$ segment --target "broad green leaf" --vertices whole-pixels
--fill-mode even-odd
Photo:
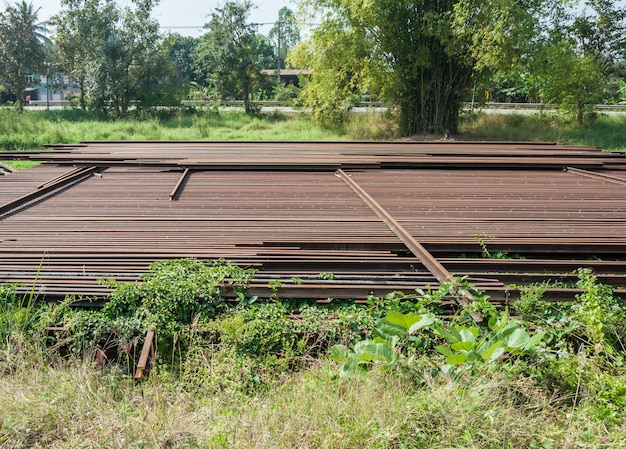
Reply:
[[[435,347],[435,350],[442,354],[446,356],[452,356],[453,354],[451,350],[448,346],[443,345],[439,345]]]
[[[459,341],[461,341],[461,337],[459,333],[455,328],[451,328],[449,331],[439,326],[437,326],[434,330],[435,334],[444,338],[449,342],[452,343]]]
[[[505,326],[509,323],[508,316],[508,311],[503,311],[499,316],[495,316],[491,317],[488,323],[489,328],[495,332],[500,331],[505,328]]]
[[[390,323],[401,327],[411,333],[430,325],[435,322],[435,316],[432,314],[426,314],[422,315],[411,313],[403,314],[397,311],[390,311],[385,318],[386,321]]]
[[[341,369],[339,373],[340,377],[362,377],[366,375],[367,371],[366,367],[354,358],[349,358]]]
[[[474,328],[462,328],[459,332],[459,333],[463,342],[468,342],[472,343],[475,341],[475,337],[478,335],[478,330]]]
[[[356,343],[354,347],[354,352],[355,358],[361,361],[371,362],[376,351],[376,345],[373,341],[369,340],[364,340]]]
[[[384,338],[389,338],[392,336],[402,337],[406,337],[407,333],[406,329],[398,325],[392,324],[388,322],[383,318],[378,322],[374,332],[378,334]]]
[[[334,345],[331,349],[330,354],[330,359],[336,361],[340,361],[344,362],[347,360],[349,351],[347,347],[343,345],[339,344],[338,345]]]
[[[433,324],[436,320],[435,314],[429,313],[428,314],[418,315],[422,318],[417,322],[411,325],[408,331],[410,335],[411,334],[419,330],[427,327]]]
[[[451,343],[451,348],[457,351],[468,351],[472,350],[474,346],[472,342],[464,341],[460,341],[462,342]]]
[[[376,343],[370,340],[366,340],[356,344],[354,350],[356,359],[365,362],[392,363],[395,359],[396,355],[392,347],[386,343]]]
[[[489,362],[497,359],[502,356],[505,351],[504,344],[504,340],[499,340],[481,352],[481,356],[484,361]]]
[[[394,362],[396,358],[396,354],[394,350],[389,345],[385,344],[376,344],[375,347],[374,360],[380,363],[384,363],[388,364]]]
[[[510,335],[506,342],[507,344],[507,351],[512,352],[511,349],[523,350],[530,339],[530,337],[527,332],[523,329],[517,327]]]
[[[534,349],[541,341],[544,337],[545,336],[545,332],[543,331],[539,331],[529,339],[526,343],[523,350],[528,351]]]
[[[459,365],[465,363],[467,360],[467,355],[465,354],[455,354],[457,355],[448,356],[446,359],[446,363],[450,365]]]
[[[374,343],[378,343],[387,344],[393,346],[397,341],[398,337],[394,335],[392,335],[388,337],[390,338],[386,338],[386,336],[377,336],[373,339]]]

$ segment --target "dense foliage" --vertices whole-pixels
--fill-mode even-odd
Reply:
[[[42,28],[37,19],[37,10],[33,9],[32,5],[23,1],[12,6],[7,6],[6,10],[0,14],[0,81],[4,86],[0,85],[0,92],[2,87],[15,94],[17,108],[21,111],[24,106],[28,84],[28,77],[39,70],[43,69],[45,52],[41,34]]]
[[[119,117],[126,115],[131,107],[149,109],[165,105],[180,105],[183,99],[208,101],[243,100],[248,113],[257,113],[254,101],[272,99],[290,101],[298,95],[298,103],[332,126],[343,125],[348,111],[360,101],[383,101],[396,115],[396,127],[402,135],[457,133],[462,103],[469,101],[539,101],[554,105],[575,116],[580,125],[589,116],[594,103],[618,103],[626,100],[626,8],[623,3],[600,0],[565,2],[557,0],[431,0],[418,3],[401,0],[302,0],[297,15],[285,7],[266,37],[258,32],[258,25],[249,20],[256,5],[248,1],[228,1],[212,10],[203,35],[197,38],[159,34],[158,23],[150,16],[158,0],[132,0],[121,8],[112,0],[62,0],[60,12],[45,27],[38,23],[33,6],[24,2],[8,7],[2,15],[2,26],[7,39],[0,40],[2,84],[20,108],[24,101],[24,74],[45,74],[47,90],[70,91],[76,104]],[[302,88],[284,85],[268,71],[287,66],[305,71],[300,80]],[[309,37],[299,44],[303,23],[310,29]]]
[[[109,444],[127,446],[140,435],[146,446],[187,447],[249,447],[251,435],[257,447],[425,447],[463,443],[469,447],[570,447],[578,443],[604,448],[623,441],[626,388],[625,352],[626,306],[609,287],[599,284],[591,270],[578,270],[581,293],[573,302],[542,301],[542,292],[548,285],[529,285],[521,300],[513,305],[514,318],[490,305],[486,297],[477,296],[477,304],[486,320],[478,325],[462,309],[455,320],[439,320],[437,312],[459,280],[432,291],[392,292],[384,298],[371,297],[367,307],[339,303],[329,306],[281,301],[279,291],[271,302],[247,296],[245,286],[253,273],[223,261],[184,260],[157,262],[139,284],[113,283],[114,292],[106,309],[89,311],[72,307],[72,297],[59,304],[38,304],[34,295],[19,296],[11,285],[0,289],[0,369],[2,373],[0,404],[5,412],[0,419],[0,443],[10,446],[74,445],[79,437],[83,448]],[[148,381],[134,386],[128,379],[134,364],[134,352],[147,328],[157,328],[157,355]],[[97,369],[89,361],[93,355],[107,353],[108,364]],[[131,425],[139,415],[152,430],[149,434]],[[222,295],[229,284],[237,287],[233,302]],[[117,436],[106,431],[115,425],[127,429]],[[234,419],[245,429],[226,424]],[[111,418],[109,425],[90,425]],[[33,374],[32,363],[42,368]],[[87,411],[81,404],[89,405],[95,413]]]
[[[85,93],[89,93],[89,105],[92,109],[105,113],[111,110],[117,118],[126,115],[132,103],[141,108],[179,103],[181,86],[173,83],[178,81],[173,62],[161,42],[158,23],[151,17],[152,8],[156,5],[157,1],[134,1],[134,8],[128,7],[121,10],[113,0],[63,0],[61,12],[53,18],[52,24],[57,27],[57,40],[59,52],[59,68],[70,76],[77,85],[80,105],[84,109],[87,105]]]
[[[222,7],[217,7],[206,27],[207,33],[200,38],[197,48],[197,73],[201,74],[209,86],[213,84],[222,97],[226,99],[242,99],[247,113],[253,112],[251,100],[263,87],[265,80],[262,69],[271,65],[274,60],[273,49],[257,31],[258,25],[247,22],[252,9],[252,3],[246,1],[241,3],[228,2]]]
[[[319,110],[333,110],[350,95],[370,94],[384,98],[399,109],[399,121],[402,134],[456,133],[461,102],[467,99],[477,73],[502,65],[506,60],[510,65],[523,52],[528,40],[537,32],[538,18],[550,2],[520,1],[427,1],[418,3],[401,0],[382,0],[359,2],[336,0],[316,0],[307,3],[325,19],[311,38],[292,55],[292,64],[309,68],[314,72],[311,81],[305,90],[306,104]]]

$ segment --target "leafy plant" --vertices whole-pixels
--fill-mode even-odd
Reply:
[[[578,301],[573,307],[573,315],[581,325],[595,358],[605,354],[614,354],[614,344],[622,344],[621,340],[623,333],[617,330],[613,325],[620,322],[622,326],[626,323],[625,309],[615,300],[611,287],[598,283],[597,278],[590,269],[578,269],[579,280],[577,286],[584,291],[577,296]]]
[[[390,311],[386,317],[380,320],[375,331],[377,335],[373,340],[369,339],[359,341],[350,349],[342,344],[333,346],[330,353],[330,360],[342,362],[342,366],[339,372],[339,377],[363,376],[370,366],[376,365],[387,367],[392,367],[398,362],[398,356],[397,347],[400,342],[414,342],[418,339],[413,335],[418,331],[432,325],[435,321],[435,316],[431,314],[425,314],[421,315],[413,313],[403,314],[397,311]]]
[[[367,300],[368,304],[379,317],[382,317],[391,311],[398,311],[406,313],[411,312],[420,314],[432,312],[433,313],[438,313],[443,300],[450,296],[453,287],[453,283],[442,283],[437,290],[430,290],[416,289],[414,294],[408,294],[402,291],[393,291],[388,293],[383,297],[379,297],[372,295],[368,296]]]
[[[184,323],[190,323],[195,314],[209,320],[226,309],[227,304],[222,294],[222,287],[232,285],[241,300],[244,296],[248,283],[254,274],[254,270],[244,269],[223,260],[211,261],[201,261],[194,259],[178,259],[154,262],[149,272],[142,276],[142,283],[119,283],[115,281],[108,281],[114,289],[103,311],[106,315],[114,318],[124,315],[133,315],[144,319],[147,327],[158,328],[160,333],[177,331]]]
[[[438,345],[435,349],[446,357],[446,364],[441,368],[448,373],[456,365],[479,363],[489,363],[504,357],[512,355],[519,355],[535,351],[546,333],[540,331],[531,336],[521,325],[518,321],[509,319],[508,312],[504,311],[500,315],[492,317],[487,324],[491,332],[481,337],[481,329],[474,327],[452,326],[446,329],[442,326],[435,326],[434,331],[437,335],[445,339],[450,345]]]
[[[488,248],[486,240],[492,237],[484,234],[474,234],[473,236],[475,240],[479,245],[481,249],[483,258],[490,259],[504,260],[507,259],[521,259],[525,258],[517,254],[511,254],[507,251],[503,251],[491,252]]]
[[[278,298],[278,289],[282,286],[282,282],[278,280],[272,280],[268,282],[268,286],[272,292],[270,297],[275,300],[279,299]]]

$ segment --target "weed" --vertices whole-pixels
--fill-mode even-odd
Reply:
[[[490,259],[504,260],[507,259],[525,259],[518,254],[511,254],[507,251],[503,251],[491,252],[488,248],[486,241],[491,237],[483,233],[484,234],[474,234],[473,236],[474,240],[478,243],[481,249],[483,258]]]

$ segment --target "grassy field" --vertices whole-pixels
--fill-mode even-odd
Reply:
[[[592,273],[580,271],[578,285],[583,292],[574,303],[557,304],[540,300],[543,286],[531,286],[511,311],[519,318],[515,320],[477,300],[486,323],[477,326],[463,312],[452,323],[432,319],[447,294],[446,290],[378,299],[368,306],[338,305],[334,308],[298,305],[299,322],[287,318],[295,306],[279,300],[265,305],[245,296],[236,307],[217,297],[189,311],[196,297],[214,298],[214,279],[247,277],[246,273],[227,265],[202,266],[193,260],[162,264],[144,284],[117,284],[107,308],[93,311],[71,308],[72,297],[59,304],[38,304],[33,297],[20,297],[11,286],[0,287],[0,448],[472,448],[515,449],[626,448],[626,306],[608,287],[598,284]],[[108,139],[325,140],[397,139],[391,118],[377,115],[355,115],[343,126],[326,129],[303,115],[250,117],[236,113],[203,112],[109,122],[97,121],[77,111],[28,112],[22,115],[0,109],[0,144],[4,150],[33,150],[44,144]],[[626,118],[601,117],[591,126],[580,128],[557,116],[506,116],[464,115],[458,140],[530,140],[601,146],[613,151],[626,151]],[[133,380],[134,346],[154,325],[159,325],[157,359],[145,381]],[[112,334],[124,342],[109,363],[97,365],[96,352]],[[397,322],[424,324],[409,335]],[[49,326],[65,328],[51,335]],[[415,136],[419,140],[439,136]]]
[[[197,111],[161,111],[158,116],[132,117],[117,121],[103,121],[77,110],[30,111],[20,114],[8,109],[0,109],[0,150],[12,151],[35,150],[46,144],[73,143],[89,140],[296,140],[300,141],[339,140],[381,140],[398,139],[397,130],[392,117],[387,114],[378,113],[350,114],[345,123],[334,127],[322,126],[305,114],[286,115],[275,113],[252,117],[239,112]],[[462,114],[459,134],[446,137],[458,140],[501,140],[557,142],[563,144],[599,146],[608,151],[626,151],[626,116],[599,116],[591,123],[582,127],[562,116],[545,114],[525,115],[487,115],[480,113]],[[413,136],[417,140],[442,138],[442,136]]]

